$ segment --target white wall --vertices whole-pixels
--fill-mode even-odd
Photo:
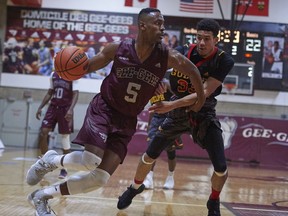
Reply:
[[[0,86],[5,87],[15,87],[33,89],[48,89],[50,84],[49,77],[49,76],[32,75],[3,73],[2,73],[0,82]],[[79,79],[77,82],[77,88],[78,88],[80,92],[96,93],[100,92],[100,88],[102,81],[103,80],[91,79],[86,79],[82,78],[84,79]],[[22,81],[24,80],[25,82]]]
[[[43,7],[48,8],[71,9],[95,11],[105,11],[114,12],[133,13],[137,14],[141,8],[125,7],[124,4],[125,0],[80,0],[43,0]],[[243,21],[254,21],[267,22],[284,23],[288,23],[288,14],[287,16],[288,0],[269,0],[269,17],[257,16],[246,16]],[[201,18],[208,17],[218,19],[222,19],[221,14],[218,5],[217,0],[214,0],[214,11],[213,15],[209,14],[199,14],[183,12],[178,11],[180,0],[158,0],[158,7],[164,15],[184,17],[196,17]],[[231,18],[231,10],[232,0],[218,0],[221,4],[222,10],[224,14],[224,18],[228,20]]]

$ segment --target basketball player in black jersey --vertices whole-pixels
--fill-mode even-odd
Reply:
[[[199,69],[203,81],[206,100],[204,105],[199,112],[189,111],[191,112],[184,112],[190,109],[185,106],[185,101],[187,101],[187,97],[194,98],[194,85],[190,81],[186,75],[174,68],[170,76],[170,81],[171,89],[175,95],[171,97],[170,101],[165,101],[157,103],[150,107],[150,112],[163,113],[169,112],[159,131],[154,137],[139,163],[134,179],[134,183],[119,198],[117,208],[123,209],[129,206],[136,195],[135,191],[141,186],[154,161],[159,157],[162,151],[166,148],[168,144],[182,133],[190,133],[193,137],[194,141],[207,151],[214,168],[214,172],[211,178],[212,190],[207,204],[208,212],[208,216],[220,216],[219,199],[220,193],[225,183],[228,176],[226,161],[224,151],[224,145],[220,123],[216,117],[216,113],[215,109],[217,102],[215,97],[221,93],[222,87],[222,82],[234,65],[234,61],[231,56],[216,47],[218,40],[217,36],[220,28],[219,24],[215,20],[209,19],[203,19],[197,25],[197,43],[189,46],[178,47],[177,49],[193,62]],[[179,103],[184,105],[181,108],[175,109]]]
[[[150,8],[146,8],[141,10],[138,16],[138,34],[136,40],[132,39],[127,39],[119,43],[112,43],[106,46],[103,50],[94,57],[89,60],[89,65],[87,72],[95,71],[104,67],[113,61],[113,65],[110,73],[102,82],[100,93],[95,96],[88,107],[83,125],[73,142],[84,146],[84,151],[77,151],[64,155],[60,155],[51,149],[28,170],[26,180],[28,184],[33,185],[37,184],[43,177],[47,173],[61,167],[86,170],[85,174],[80,174],[72,176],[65,182],[34,191],[28,196],[28,200],[34,205],[38,215],[53,215],[48,206],[48,200],[58,196],[79,194],[80,193],[86,193],[98,189],[107,183],[110,177],[125,158],[127,151],[127,146],[136,130],[137,116],[144,108],[152,96],[156,93],[162,93],[161,82],[168,68],[174,68],[189,77],[198,96],[190,97],[182,103],[189,105],[193,104],[191,108],[195,112],[199,111],[205,102],[204,89],[199,71],[196,66],[183,55],[175,50],[169,48],[161,42],[164,32],[164,17],[158,9]],[[140,192],[144,189],[143,187],[136,191]],[[181,104],[176,104],[175,108]]]
[[[183,148],[183,144],[180,134],[179,137],[175,138],[176,139],[172,141],[171,146],[170,143],[166,150],[168,159],[168,174],[166,178],[165,182],[163,186],[163,189],[173,189],[174,187],[174,173],[176,166],[176,150],[181,149]],[[163,122],[166,118],[166,113],[162,114],[154,113],[150,113],[149,117],[147,133],[147,137],[148,145],[154,136],[161,127],[160,127]],[[169,101],[171,96],[173,95],[173,93],[170,88],[169,81],[168,79],[164,78],[162,82],[164,83],[167,88],[166,92],[164,94],[156,95],[158,96],[153,96],[150,100],[150,104],[152,105],[158,102],[163,101]],[[153,189],[154,187],[153,179],[154,173],[154,168],[156,163],[155,161],[151,169],[151,170],[146,177],[143,183],[145,185],[145,189]],[[170,73],[171,72],[167,72],[168,77]]]

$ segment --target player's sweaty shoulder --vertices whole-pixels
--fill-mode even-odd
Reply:
[[[173,49],[169,49],[168,65],[169,68],[173,68],[175,65],[179,65],[179,64],[183,63],[185,57],[179,52],[177,50]]]

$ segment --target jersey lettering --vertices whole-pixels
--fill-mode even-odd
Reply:
[[[127,89],[127,94],[129,94],[124,97],[124,98],[127,102],[131,103],[135,103],[137,99],[138,94],[137,90],[138,92],[141,88],[141,85],[135,83],[129,82]]]
[[[143,81],[155,87],[159,81],[159,77],[156,76],[156,75],[149,71],[142,68],[141,68],[138,70],[135,69],[135,67],[124,67],[122,68],[117,68],[116,74],[117,76],[117,78],[129,78],[131,79],[135,77],[138,79]]]
[[[60,99],[63,98],[63,88],[57,88],[55,89],[54,98]]]

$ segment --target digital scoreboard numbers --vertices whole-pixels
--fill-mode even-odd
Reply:
[[[242,47],[243,51],[239,57],[240,60],[241,58],[241,62],[244,62],[249,63],[255,65],[255,69],[258,71],[259,70],[261,70],[262,64],[261,64],[263,57],[263,41],[261,37],[260,38],[260,33],[250,32],[243,32],[243,42]]]
[[[231,49],[231,55],[235,56],[238,54],[240,39],[240,31],[233,31],[233,35],[231,35],[231,31],[229,30],[221,30],[218,35],[219,41],[219,43],[218,41],[220,48],[222,45],[222,49],[226,51],[228,50],[226,49]]]
[[[222,30],[224,31],[220,31],[219,36],[219,44],[218,42],[219,47],[232,55],[236,62],[249,63],[253,60],[253,64],[258,61],[261,62],[262,58],[263,46],[262,37],[261,39],[259,33],[250,32],[234,31],[234,33],[231,37],[231,31],[229,30]]]
[[[262,40],[258,39],[247,38],[245,42],[245,50],[248,52],[261,52],[261,41]]]
[[[257,33],[246,32],[245,34],[244,47],[245,51],[248,52],[261,52],[262,50],[262,41],[259,37],[259,34]]]
[[[225,43],[230,43],[232,39],[232,43],[235,44],[239,44],[240,42],[240,31],[234,31],[234,33],[231,40],[231,31],[229,30],[221,30],[218,35],[220,43],[222,40]]]

